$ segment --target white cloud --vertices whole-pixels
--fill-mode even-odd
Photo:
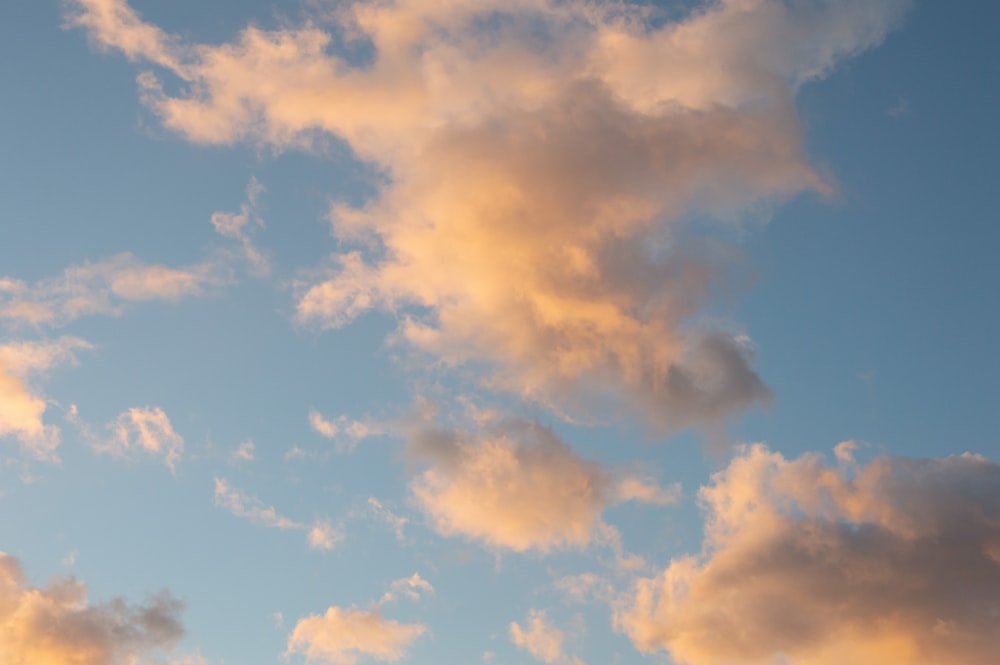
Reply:
[[[304,654],[309,661],[329,663],[333,665],[352,665],[366,659],[381,662],[395,662],[402,659],[413,641],[425,632],[425,627],[418,624],[404,624],[385,618],[377,612],[354,609],[345,609],[331,606],[324,615],[314,615],[300,620],[296,625],[288,642],[288,652]]]
[[[935,459],[879,458],[867,464],[854,463],[849,446],[839,445],[837,466],[828,466],[822,457],[812,453],[791,461],[759,444],[747,448],[700,493],[709,517],[703,554],[675,559],[658,577],[641,579],[617,604],[616,623],[643,652],[668,649],[673,659],[685,665],[772,665],[778,661],[794,665],[873,665],[891,662],[898,665],[990,665],[1000,650],[1000,633],[995,629],[1000,610],[1000,465],[975,455]]]

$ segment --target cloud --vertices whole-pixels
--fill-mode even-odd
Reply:
[[[84,585],[72,578],[54,578],[42,589],[30,586],[16,558],[0,552],[0,659],[7,665],[63,664],[84,665],[129,665],[148,658],[156,651],[169,650],[184,634],[179,618],[181,603],[166,592],[155,595],[144,604],[134,605],[119,597],[102,604],[88,604]]]
[[[383,596],[379,604],[382,605],[396,601],[401,596],[414,601],[420,600],[423,595],[433,595],[435,592],[434,587],[417,573],[414,573],[411,577],[399,579],[392,582],[389,590]]]
[[[5,279],[6,288],[0,288],[0,318],[16,324],[62,326],[77,318],[98,314],[115,316],[121,313],[125,303],[157,300],[176,301],[184,297],[201,294],[209,286],[225,281],[219,273],[219,267],[207,262],[182,268],[172,268],[162,265],[143,263],[130,253],[123,253],[95,263],[88,262],[67,268],[62,275],[43,279],[30,286],[20,280]]]
[[[393,531],[397,540],[403,541],[405,537],[404,531],[405,527],[409,520],[405,517],[399,515],[388,508],[380,501],[374,497],[369,497],[367,502],[371,515],[377,520],[389,526]]]
[[[111,438],[98,438],[91,436],[94,440],[94,449],[99,452],[122,457],[128,456],[137,450],[142,450],[151,455],[162,458],[165,465],[174,472],[184,450],[184,439],[175,432],[167,415],[160,407],[146,407],[132,407],[123,412],[112,422],[106,426],[111,432]]]
[[[549,622],[545,610],[530,610],[524,629],[516,621],[510,624],[510,638],[513,643],[529,652],[534,658],[547,663],[555,663],[564,659],[563,648],[564,633]]]
[[[306,536],[310,549],[319,550],[332,550],[343,538],[343,534],[325,520],[317,519],[311,526],[280,515],[275,508],[264,503],[259,499],[232,487],[225,479],[215,478],[214,501],[216,506],[226,509],[233,515],[264,527],[286,530],[306,530]]]
[[[425,632],[425,627],[418,624],[405,624],[386,619],[377,612],[331,606],[324,615],[313,615],[298,621],[288,641],[288,652],[304,654],[310,662],[322,662],[334,665],[353,665],[364,659],[381,662],[394,662],[403,658],[412,642]]]
[[[993,663],[1000,647],[1000,465],[974,454],[926,460],[882,456],[865,465],[854,462],[851,445],[840,445],[835,467],[814,453],[790,461],[760,444],[748,447],[700,493],[708,516],[704,552],[699,556],[674,559],[659,577],[640,580],[616,609],[616,623],[644,653],[667,648],[675,661],[687,665],[771,665],[777,662],[799,665],[871,664],[932,665],[945,662],[978,665]]]
[[[298,320],[322,327],[340,327],[378,307],[399,316],[397,339],[450,365],[469,364],[487,370],[485,384],[540,402],[572,417],[602,409],[636,411],[661,432],[716,423],[767,399],[769,392],[752,369],[752,348],[738,329],[698,324],[710,287],[721,279],[729,259],[710,240],[692,241],[688,231],[692,219],[733,220],[807,190],[831,191],[806,159],[792,100],[799,85],[828,74],[840,61],[879,43],[909,4],[904,0],[791,3],[778,0],[723,0],[699,6],[677,21],[658,21],[652,7],[631,3],[596,4],[550,0],[346,3],[301,26],[270,31],[248,26],[233,42],[215,46],[186,43],[141,20],[123,0],[74,0],[69,22],[85,29],[94,41],[181,79],[180,93],[169,93],[153,71],[139,75],[141,100],[170,128],[192,141],[208,143],[256,142],[282,148],[312,145],[318,137],[336,137],[386,177],[376,196],[360,209],[337,204],[331,212],[334,234],[345,250],[333,256],[326,271],[299,283]],[[360,64],[330,52],[334,42],[371,47],[371,60]]]
[[[44,422],[44,414],[47,409],[46,400],[30,387],[27,378],[63,363],[76,363],[75,350],[92,348],[90,344],[78,338],[65,336],[55,341],[33,342],[11,342],[0,345],[0,438],[9,437],[16,439],[23,449],[38,459],[57,460],[55,452],[60,442],[60,431],[58,427]]]
[[[247,441],[240,443],[236,450],[233,451],[230,456],[234,461],[250,462],[255,459],[255,445],[253,441],[247,440]]]
[[[255,229],[264,227],[264,222],[257,210],[258,199],[265,188],[252,176],[246,188],[246,200],[240,207],[239,212],[218,211],[212,214],[210,222],[218,235],[240,241],[242,256],[257,274],[266,275],[270,270],[270,264],[267,258],[253,243],[252,234]]]
[[[279,515],[273,506],[268,506],[256,498],[248,495],[230,486],[225,479],[215,478],[214,500],[216,505],[224,508],[237,517],[244,518],[267,528],[290,529],[305,529],[305,525]]]
[[[609,472],[596,463],[580,458],[550,430],[532,422],[509,421],[484,425],[483,432],[472,434],[463,431],[420,429],[413,434],[409,449],[415,457],[428,461],[430,466],[413,480],[410,486],[417,504],[429,518],[434,529],[444,536],[460,535],[488,546],[522,552],[533,549],[545,552],[560,548],[583,547],[597,541],[617,547],[617,531],[602,522],[601,513],[613,504],[632,499],[661,503],[673,493],[658,488],[652,481]]]
[[[309,529],[307,540],[311,549],[327,551],[333,549],[344,537],[343,533],[324,520],[317,520]]]
[[[338,452],[352,452],[359,442],[367,438],[386,434],[388,429],[380,423],[368,420],[363,421],[353,420],[342,414],[332,421],[325,418],[322,414],[315,410],[309,410],[309,422],[312,429],[325,438],[335,441]]]

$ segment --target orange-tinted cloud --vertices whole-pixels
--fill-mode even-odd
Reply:
[[[117,315],[122,311],[125,303],[157,300],[176,301],[183,297],[200,294],[210,285],[224,281],[219,272],[219,267],[207,263],[181,268],[145,264],[129,253],[123,253],[95,263],[88,262],[67,268],[60,276],[43,279],[32,285],[8,278],[2,281],[7,286],[0,289],[0,319],[16,324],[61,326],[79,317],[98,314]]]
[[[850,444],[837,448],[837,465],[831,466],[815,453],[790,461],[760,445],[747,448],[700,493],[709,517],[703,555],[676,559],[656,578],[640,580],[617,608],[616,623],[643,652],[668,649],[673,659],[685,665],[825,665],[856,664],[937,665],[944,663],[987,665],[995,662],[1000,643],[1000,464],[970,454],[940,459],[879,458],[867,464],[854,463]]]
[[[184,452],[184,440],[174,429],[166,413],[159,407],[132,407],[122,413],[106,427],[112,432],[111,437],[94,441],[94,448],[99,452],[120,456],[129,456],[140,450],[156,457],[161,457],[164,463],[172,471],[176,471],[176,465]]]
[[[216,505],[224,508],[234,515],[265,527],[287,530],[305,530],[309,548],[316,550],[332,550],[343,538],[343,533],[325,520],[319,518],[310,525],[290,519],[278,513],[275,508],[264,503],[259,499],[249,495],[231,486],[225,479],[215,478],[214,501]]]
[[[649,22],[647,6],[547,0],[347,3],[302,26],[269,31],[249,26],[232,42],[216,46],[185,43],[142,21],[124,0],[74,0],[71,20],[100,44],[165,69],[183,82],[180,94],[169,94],[152,71],[139,76],[142,100],[170,128],[195,142],[224,143],[246,140],[284,148],[311,144],[317,136],[334,136],[387,176],[379,194],[360,210],[337,204],[332,213],[335,236],[358,247],[333,257],[326,273],[300,283],[299,321],[326,327],[341,326],[374,307],[400,315],[399,339],[450,364],[469,363],[488,368],[487,385],[513,392],[572,416],[591,415],[595,408],[635,410],[662,432],[717,422],[769,397],[752,368],[752,347],[738,329],[695,325],[709,287],[725,262],[712,248],[695,250],[682,239],[691,217],[735,218],[805,190],[831,190],[806,160],[792,100],[799,84],[826,74],[839,61],[881,41],[907,4],[904,0],[852,0],[811,4],[763,0],[726,0],[706,4],[677,21]],[[372,60],[361,65],[330,53],[333,39],[372,46]]]
[[[547,663],[555,663],[564,659],[563,647],[564,635],[563,631],[551,624],[545,611],[539,610],[531,610],[523,628],[518,622],[511,622],[509,629],[511,641],[518,646],[526,650],[537,660]]]
[[[413,434],[410,448],[413,456],[428,461],[430,466],[413,480],[411,488],[418,505],[426,514],[435,530],[445,536],[462,536],[492,547],[518,551],[581,547],[597,542],[615,546],[617,534],[601,520],[601,513],[610,506],[630,499],[661,503],[676,499],[676,490],[665,490],[649,479],[611,473],[596,463],[579,457],[549,429],[531,422],[508,422],[488,425],[477,435],[455,430],[420,429]]]
[[[15,557],[0,552],[0,661],[6,665],[130,665],[148,659],[155,651],[170,649],[184,634],[178,615],[182,605],[165,591],[151,597],[146,604],[134,605],[119,597],[103,604],[88,604],[85,585],[71,578],[55,578],[42,588],[31,587]]]
[[[14,437],[24,449],[39,459],[56,460],[56,450],[60,442],[60,431],[58,427],[44,422],[44,414],[47,409],[47,401],[29,386],[28,377],[45,371],[59,364],[75,361],[74,350],[90,348],[89,343],[77,338],[64,336],[53,342],[12,342],[0,345],[0,437]]]
[[[351,665],[366,660],[382,662],[393,662],[401,660],[412,643],[425,632],[425,627],[418,624],[405,624],[385,618],[376,611],[330,607],[324,615],[315,615],[299,620],[288,640],[288,652],[304,654],[309,662]]]

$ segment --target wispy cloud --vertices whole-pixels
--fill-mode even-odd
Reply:
[[[246,201],[241,204],[239,212],[218,211],[212,214],[210,221],[214,229],[219,235],[236,240],[240,243],[242,256],[254,272],[264,276],[270,272],[270,264],[267,258],[256,246],[253,242],[252,235],[256,229],[264,227],[264,221],[258,212],[258,199],[265,189],[256,178],[252,177],[246,188]]]
[[[879,458],[865,465],[854,462],[851,445],[838,445],[836,466],[827,465],[821,456],[812,453],[790,461],[761,445],[748,447],[700,493],[709,518],[703,555],[675,559],[658,577],[640,580],[618,606],[615,622],[644,653],[667,648],[675,660],[693,665],[714,665],[723,661],[763,665],[782,659],[798,664],[873,663],[889,660],[900,665],[930,665],[943,662],[989,665],[1000,647],[995,621],[1000,582],[1000,465],[973,454],[937,459]]]
[[[231,453],[230,458],[235,461],[244,462],[252,462],[255,458],[255,445],[253,441],[248,440],[239,444],[237,448]]]
[[[62,326],[77,318],[90,315],[120,315],[126,303],[146,301],[176,301],[182,298],[203,293],[209,286],[223,283],[226,279],[216,264],[205,263],[179,268],[144,263],[129,253],[123,253],[95,263],[88,262],[67,268],[62,275],[43,279],[33,284],[5,277],[0,288],[0,319],[16,324],[27,324],[35,326]]]
[[[123,412],[112,422],[105,427],[111,432],[109,437],[95,436],[88,426],[81,424],[87,437],[91,439],[94,449],[98,452],[127,458],[140,450],[155,457],[161,457],[163,462],[172,472],[176,472],[176,466],[184,453],[184,439],[174,429],[167,414],[159,407],[132,407]],[[72,414],[77,418],[75,409]]]
[[[305,531],[309,548],[317,550],[332,550],[343,538],[342,532],[334,527],[326,519],[318,519],[310,525],[280,515],[274,507],[266,504],[256,497],[247,494],[231,486],[225,479],[215,478],[214,500],[216,505],[225,509],[235,516],[267,528]]]
[[[369,497],[367,501],[368,509],[371,516],[376,520],[385,524],[391,528],[397,540],[402,541],[406,538],[404,531],[409,519],[397,514],[374,497]]]
[[[389,589],[383,596],[379,602],[379,606],[394,602],[401,597],[416,601],[427,595],[433,595],[435,591],[434,587],[417,573],[407,578],[402,578],[392,582]]]
[[[369,419],[361,420],[354,420],[342,414],[330,421],[316,410],[310,410],[308,415],[310,427],[323,437],[334,441],[338,452],[352,452],[358,443],[368,438],[385,435],[389,430],[384,424]]]

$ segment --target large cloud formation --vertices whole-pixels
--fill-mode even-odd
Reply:
[[[867,464],[856,464],[848,442],[837,447],[838,464],[831,466],[815,453],[790,461],[760,445],[749,447],[700,494],[709,516],[703,555],[674,560],[659,577],[641,580],[618,608],[616,622],[643,652],[667,648],[676,662],[688,665],[839,665],[846,662],[858,665],[938,665],[945,663],[992,665],[1000,651],[1000,464],[971,454],[940,459],[879,458]]]
[[[139,75],[142,99],[167,127],[196,142],[225,143],[246,140],[283,147],[308,145],[321,136],[334,136],[386,176],[379,194],[361,208],[335,205],[330,218],[341,248],[323,276],[301,283],[297,317],[303,322],[338,328],[373,307],[400,315],[399,338],[449,365],[470,363],[488,370],[486,382],[572,415],[590,414],[595,407],[635,410],[664,432],[718,421],[769,396],[751,366],[751,346],[739,331],[702,327],[694,323],[722,261],[709,242],[694,251],[683,233],[686,220],[706,217],[731,218],[805,190],[830,190],[805,157],[792,101],[798,85],[826,74],[841,60],[878,43],[904,10],[906,0],[821,0],[809,3],[778,0],[723,0],[704,4],[673,21],[644,4],[543,0],[413,0],[331,3],[309,23],[271,31],[249,26],[234,42],[216,46],[187,43],[142,20],[123,0],[73,0],[69,23],[83,27],[97,44],[160,68]],[[179,94],[163,81],[162,72],[181,81]]]
[[[42,588],[30,587],[15,557],[0,552],[0,661],[6,665],[133,665],[158,650],[169,649],[182,637],[183,630],[179,620],[180,603],[165,592],[154,596],[145,605],[133,605],[120,598],[98,605],[87,604],[85,587],[74,579],[56,578]]]
[[[430,466],[414,479],[411,486],[416,502],[427,515],[436,531],[445,536],[462,536],[489,546],[521,552],[531,550],[545,551],[570,547],[581,548],[596,541],[615,546],[617,533],[600,519],[604,509],[628,499],[663,505],[677,500],[678,488],[663,489],[651,480],[634,475],[611,473],[595,462],[582,459],[550,430],[533,422],[510,421],[486,425],[476,432],[450,429],[421,429],[412,434],[411,454],[430,462]]]

